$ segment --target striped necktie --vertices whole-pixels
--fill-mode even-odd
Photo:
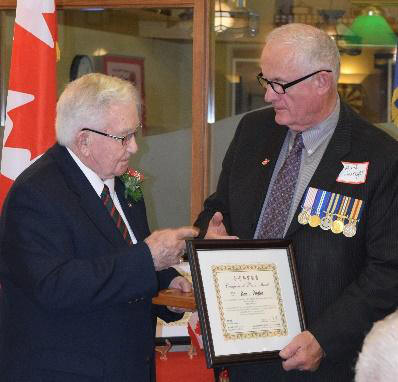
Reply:
[[[111,197],[109,189],[107,185],[105,184],[103,190],[101,194],[101,199],[104,205],[108,211],[110,215],[114,221],[118,229],[122,235],[123,237],[129,245],[132,245],[132,241],[128,231],[127,227],[115,206]]]
[[[259,239],[279,239],[283,238],[292,201],[300,169],[302,149],[304,148],[302,133],[297,133],[292,147],[285,161],[276,177],[260,224],[260,228],[258,236]]]

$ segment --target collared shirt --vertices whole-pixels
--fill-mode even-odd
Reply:
[[[100,198],[105,184],[108,186],[112,200],[116,208],[127,227],[131,239],[134,245],[138,242],[130,226],[121,206],[114,187],[115,180],[114,178],[103,181],[97,174],[88,167],[68,148],[67,149],[73,159],[79,167],[88,180],[91,185],[94,189],[98,196]]]
[[[285,236],[293,218],[299,203],[308,185],[324,154],[337,125],[340,111],[340,101],[338,97],[335,108],[328,118],[317,125],[307,130],[303,131],[302,135],[304,146],[302,153],[300,169],[292,202],[290,208],[288,217],[284,233]],[[296,132],[289,130],[284,141],[269,185],[267,194],[265,198],[255,233],[254,238],[257,238],[259,233],[259,222],[261,222],[275,180],[293,144]]]

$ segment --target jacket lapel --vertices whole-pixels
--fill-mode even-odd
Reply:
[[[336,183],[336,180],[343,167],[341,162],[346,155],[350,152],[351,146],[351,127],[350,118],[348,118],[348,111],[346,106],[341,102],[341,108],[339,120],[334,133],[318,166],[312,178],[309,183],[308,187],[312,187],[327,190],[331,190]],[[301,204],[300,202],[286,235],[286,239],[303,226],[298,223],[298,215],[301,210]]]
[[[49,155],[51,155],[59,166],[61,174],[63,174],[64,179],[70,190],[75,196],[82,210],[107,240],[113,245],[119,245],[123,238],[118,232],[117,228],[103,204],[91,185],[83,173],[72,158],[65,147],[55,144],[49,151]]]
[[[263,144],[258,146],[258,150],[256,154],[256,162],[258,165],[252,189],[252,197],[253,203],[251,203],[251,208],[248,212],[250,216],[254,217],[256,223],[258,221],[271,178],[282,146],[288,130],[286,127],[278,125],[274,123],[272,127],[266,130],[270,133],[265,134]],[[253,232],[249,236],[253,237],[256,226],[254,223],[253,228]],[[262,163],[265,159],[266,162]],[[257,147],[254,144],[253,147]]]
[[[127,219],[131,229],[136,237],[137,241],[143,240],[146,236],[143,230],[143,225],[137,223],[141,221],[140,216],[137,216],[137,205],[128,201],[124,195],[124,186],[121,180],[117,176],[115,179],[115,190],[117,194],[119,201]]]

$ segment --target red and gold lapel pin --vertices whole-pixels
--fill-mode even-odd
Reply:
[[[267,158],[265,159],[260,163],[264,166],[267,166],[269,164],[270,160]]]

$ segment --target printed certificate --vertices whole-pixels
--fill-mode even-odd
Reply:
[[[198,309],[207,363],[208,367],[245,362],[259,361],[277,358],[280,350],[285,346],[298,334],[305,329],[302,302],[300,297],[292,247],[289,241],[245,240],[193,240],[188,242],[188,256],[192,274],[196,303]]]

